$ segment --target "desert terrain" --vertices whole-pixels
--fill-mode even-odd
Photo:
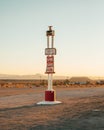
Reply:
[[[0,88],[0,130],[52,130],[104,130],[104,88],[101,84],[101,86],[97,86],[87,87],[86,86],[82,87],[78,86],[79,87],[55,87],[55,88],[57,95],[56,99],[62,102],[61,104],[55,105],[37,105],[36,103],[44,100],[44,92],[46,89],[46,87],[42,87],[22,88]]]

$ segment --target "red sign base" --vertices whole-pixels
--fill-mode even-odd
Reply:
[[[56,101],[56,94],[55,90],[50,91],[52,90],[46,90],[45,93],[45,101]]]

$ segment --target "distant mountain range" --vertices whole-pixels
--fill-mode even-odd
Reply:
[[[31,79],[38,79],[43,80],[41,79],[46,79],[49,77],[46,75],[41,74],[27,75],[14,75],[4,74],[0,74],[0,79],[28,79],[26,80]],[[53,75],[53,79],[69,79],[73,77],[72,75],[72,77],[66,76],[59,76]],[[104,79],[104,77],[89,77],[89,78],[94,80],[99,79]],[[82,77],[78,76],[76,76],[82,78],[83,76]],[[76,77],[75,75],[74,77]]]
[[[47,75],[38,74],[32,75],[14,75],[4,74],[0,74],[0,79],[38,79],[42,80],[43,79],[47,79]],[[68,77],[64,76],[54,76],[54,79],[66,79]]]

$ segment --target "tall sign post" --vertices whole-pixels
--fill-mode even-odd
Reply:
[[[55,90],[53,90],[52,81],[53,74],[55,73],[54,70],[54,55],[56,55],[56,49],[54,47],[54,38],[55,32],[56,31],[52,30],[52,26],[49,26],[49,30],[46,31],[47,41],[47,48],[45,50],[45,55],[47,56],[46,61],[46,65],[47,63],[46,68],[46,72],[44,73],[48,74],[48,90],[45,91],[45,101],[55,101],[56,99],[55,95],[56,97]]]
[[[44,73],[48,74],[48,88],[45,92],[45,101],[43,101],[36,104],[56,104],[61,103],[60,101],[56,101],[56,92],[53,88],[53,83],[52,85],[53,79],[53,74],[55,73],[54,70],[54,55],[56,55],[56,48],[54,48],[54,40],[55,32],[56,31],[52,30],[52,26],[49,26],[49,30],[46,31],[47,41],[47,48],[45,48],[46,62],[46,72]]]

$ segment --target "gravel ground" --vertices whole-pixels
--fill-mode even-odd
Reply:
[[[62,104],[56,105],[37,105],[36,103],[43,100],[44,98],[44,88],[30,88],[18,89],[14,88],[6,89],[0,89],[0,130],[52,130],[104,130],[104,88],[100,87],[98,88],[58,88],[56,89],[57,93],[57,100],[62,101]]]

